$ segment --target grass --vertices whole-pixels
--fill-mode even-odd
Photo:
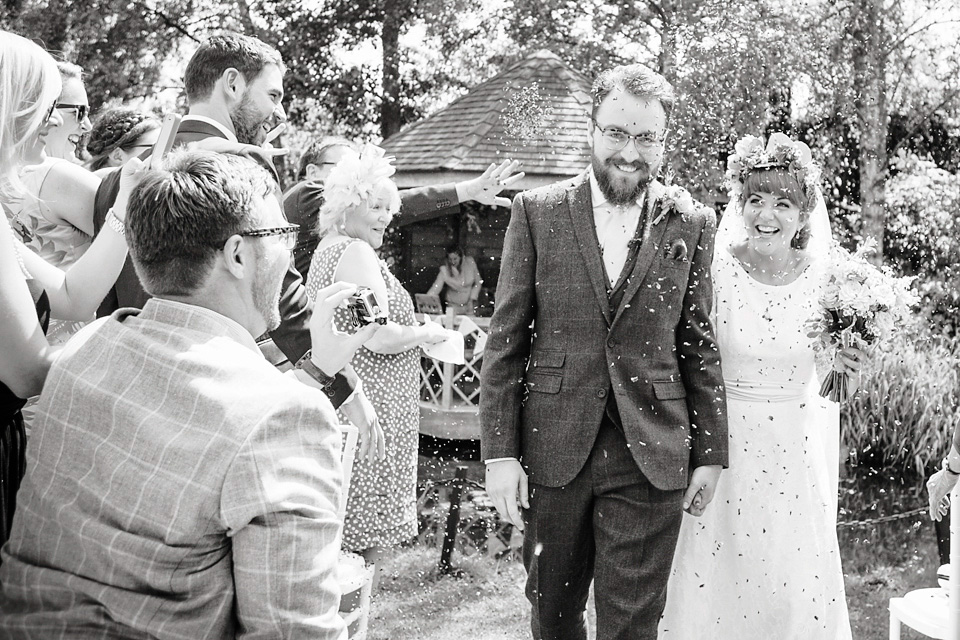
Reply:
[[[524,571],[514,554],[498,561],[479,554],[454,555],[454,564],[460,571],[459,577],[438,575],[436,568],[440,553],[438,546],[422,543],[390,552],[381,566],[381,585],[371,607],[370,640],[484,640],[529,638],[529,609],[523,593]],[[884,640],[888,639],[888,599],[917,588],[936,586],[936,570],[939,563],[933,526],[923,515],[907,519],[861,527],[842,527],[838,529],[854,640]],[[859,477],[842,481],[840,522],[850,522],[907,511],[923,505],[924,495],[916,479],[906,483],[897,478]],[[902,640],[914,640],[924,637],[904,627]]]

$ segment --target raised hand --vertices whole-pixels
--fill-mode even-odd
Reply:
[[[493,163],[488,168],[482,175],[474,179],[457,184],[457,192],[461,201],[472,200],[488,205],[509,207],[511,203],[510,199],[497,196],[500,192],[514,184],[524,177],[524,172],[515,173],[521,164],[519,161],[505,160],[499,166]]]

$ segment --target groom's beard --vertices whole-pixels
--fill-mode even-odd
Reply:
[[[637,202],[646,189],[652,179],[652,172],[649,164],[641,158],[630,162],[623,161],[617,157],[611,157],[601,161],[595,155],[592,160],[593,170],[599,187],[609,203],[619,206],[624,206]],[[628,165],[638,168],[633,174],[625,174],[616,170],[613,164]]]

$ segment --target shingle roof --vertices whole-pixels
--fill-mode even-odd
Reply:
[[[499,162],[508,157],[522,161],[527,176],[538,174],[556,176],[577,175],[588,165],[590,156],[586,138],[586,129],[589,118],[591,82],[587,77],[566,65],[558,56],[547,50],[539,50],[477,86],[443,109],[407,127],[382,143],[388,153],[395,156],[398,175],[413,173],[482,172],[492,162]]]

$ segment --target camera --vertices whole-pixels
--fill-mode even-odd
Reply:
[[[384,326],[387,321],[387,316],[386,312],[381,310],[374,293],[372,289],[365,287],[358,287],[356,293],[347,298],[347,308],[351,316],[353,323],[356,327],[361,327],[375,322]]]

